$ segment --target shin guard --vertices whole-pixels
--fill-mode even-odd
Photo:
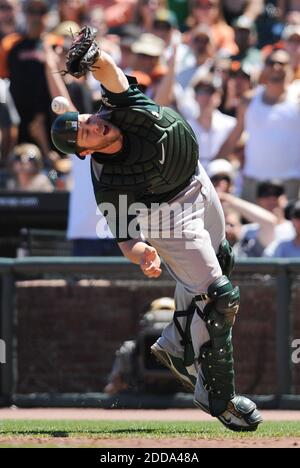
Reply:
[[[205,380],[204,384],[209,394],[210,411],[212,416],[219,416],[227,409],[228,403],[235,395],[235,383],[233,353],[232,340],[232,328],[234,324],[236,315],[239,309],[240,299],[239,288],[233,286],[229,279],[224,275],[211,285],[208,290],[208,296],[210,301],[201,313],[201,317],[205,322],[209,334],[210,340],[201,347],[200,354],[200,363]]]

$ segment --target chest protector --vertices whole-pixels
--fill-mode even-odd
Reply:
[[[121,191],[125,190],[143,193],[162,194],[174,190],[189,180],[196,171],[198,160],[198,145],[192,129],[176,112],[169,108],[161,108],[152,106],[151,108],[125,108],[114,110],[110,113],[109,120],[120,129],[125,138],[123,151],[108,161],[106,155],[95,153],[92,158],[101,163],[103,167],[98,185]]]

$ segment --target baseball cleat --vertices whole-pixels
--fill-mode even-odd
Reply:
[[[227,409],[223,414],[217,417],[218,419],[226,428],[235,432],[255,432],[260,424],[264,421],[258,410],[254,402],[247,398],[243,396],[236,396],[231,400],[229,401]],[[198,401],[194,400],[195,405],[202,409],[204,411],[209,413],[208,409],[205,405]]]
[[[188,391],[194,392],[197,379],[197,372],[195,366],[192,366],[188,368],[185,367],[182,359],[171,355],[171,354],[156,343],[151,346],[151,352],[159,362],[170,370],[173,374],[184,386]],[[192,376],[191,372],[194,374]]]

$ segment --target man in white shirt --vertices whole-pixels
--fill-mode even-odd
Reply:
[[[215,159],[221,147],[229,135],[232,131],[236,124],[236,119],[222,113],[218,110],[221,100],[221,91],[212,75],[206,75],[198,81],[194,87],[195,97],[199,112],[198,118],[190,118],[188,121],[195,133],[199,146],[199,150],[200,160],[205,169],[211,161]]]
[[[288,199],[298,199],[300,184],[300,134],[299,130],[300,124],[300,91],[296,81],[291,86],[292,74],[289,55],[284,50],[277,50],[267,57],[263,77],[267,85],[259,87],[254,93],[247,94],[241,103],[239,110],[237,124],[220,150],[218,156],[226,158],[231,152],[245,129],[249,137],[245,149],[244,181],[243,196],[246,200],[254,202],[258,184],[267,179],[279,179],[284,185]]]

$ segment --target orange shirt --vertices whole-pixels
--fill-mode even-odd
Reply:
[[[8,35],[3,38],[0,44],[0,78],[8,78],[9,76],[9,71],[7,65],[7,57],[9,53],[17,43],[21,41],[23,37],[22,35],[17,33],[13,33]]]
[[[4,37],[0,43],[0,78],[8,78],[10,74],[8,68],[7,62],[7,58],[10,52],[24,37],[24,36],[18,33],[13,33]],[[51,45],[63,45],[63,39],[53,34],[49,33],[46,37],[47,42]]]

